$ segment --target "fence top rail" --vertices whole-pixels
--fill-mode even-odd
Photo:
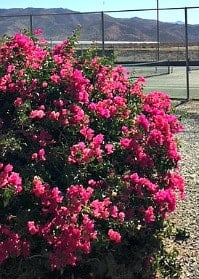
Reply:
[[[198,67],[199,65],[199,60],[189,61],[188,60],[188,65],[186,61],[187,60],[176,61],[178,60],[174,61],[167,60],[164,60],[160,61],[147,61],[143,63],[144,62],[136,61],[115,61],[114,63],[118,65],[125,65],[137,67],[137,66],[140,67],[144,66],[145,67],[162,66],[166,66],[166,67],[170,66],[183,67],[189,66],[187,67],[193,66]]]
[[[83,14],[100,14],[105,13],[103,14],[109,13],[113,13],[130,12],[134,12],[151,11],[155,11],[160,10],[158,11],[171,10],[177,10],[194,9],[199,9],[199,6],[196,6],[192,7],[189,6],[185,7],[176,7],[170,8],[172,7],[164,8],[158,8],[138,9],[133,9],[119,10],[115,10],[97,11],[84,12],[72,11],[64,13],[47,13],[35,14],[35,13],[15,15],[0,15],[0,17],[18,17],[25,16],[23,17],[38,16],[50,16],[48,15],[57,16],[66,15]]]
[[[104,41],[103,43],[106,45],[129,45],[133,44],[131,45],[140,44],[138,45],[143,44],[158,44],[158,42],[156,41]],[[93,45],[91,44],[97,45],[101,45],[102,43],[102,41],[89,40],[85,41],[81,40],[83,41],[77,41],[76,45],[77,44],[82,45]],[[63,42],[60,40],[49,40],[46,42],[53,44],[59,44]]]
[[[156,8],[139,9],[134,9],[118,10],[112,10],[102,11],[105,13],[109,13],[124,12],[128,12],[141,11],[139,12],[144,11],[155,11],[160,10],[158,11],[171,10],[178,10],[193,9],[198,9],[199,7],[199,6],[189,7],[191,6],[187,6],[185,7],[175,7],[159,8],[158,9]]]

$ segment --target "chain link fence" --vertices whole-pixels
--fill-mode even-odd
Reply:
[[[79,42],[78,47],[81,54],[92,45],[96,47],[100,50],[102,55],[108,55],[114,58],[116,64],[121,64],[128,68],[132,76],[136,76],[141,73],[146,76],[148,80],[148,84],[146,87],[146,92],[157,89],[164,91],[168,91],[172,98],[181,99],[199,99],[199,80],[198,76],[199,62],[199,24],[188,24],[193,15],[199,14],[199,7],[192,7],[186,8],[182,7],[180,8],[144,9],[79,13],[81,12],[70,12],[64,13],[62,9],[57,9],[57,13],[43,14],[43,9],[31,9],[31,14],[29,9],[25,9],[23,15],[20,14],[17,8],[18,14],[2,14],[3,9],[0,12],[0,36],[5,34],[12,35],[25,29],[32,31],[38,28],[43,29],[45,37],[51,46],[56,43],[66,39],[71,36],[78,25],[81,25]],[[170,23],[164,21],[165,16],[174,20]],[[150,72],[155,74],[144,74]],[[180,21],[176,21],[179,17]],[[154,64],[146,64],[152,62]]]

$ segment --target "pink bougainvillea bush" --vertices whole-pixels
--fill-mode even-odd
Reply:
[[[65,41],[51,50],[44,41],[26,33],[3,38],[0,47],[0,212],[0,262],[3,271],[9,274],[8,267],[12,267],[15,273],[23,271],[30,278],[50,278],[51,273],[56,278],[64,272],[64,278],[105,278],[105,275],[97,275],[97,268],[111,255],[117,263],[133,266],[132,278],[147,278],[147,270],[153,273],[153,264],[156,253],[162,248],[160,233],[164,226],[164,220],[175,210],[177,200],[184,197],[184,182],[179,173],[179,155],[176,134],[183,129],[176,116],[171,113],[170,97],[158,91],[144,95],[142,91],[145,81],[143,77],[131,83],[128,74],[123,67],[106,64],[104,59],[95,56],[80,58],[76,56],[73,40]],[[1,278],[23,278],[9,275]]]

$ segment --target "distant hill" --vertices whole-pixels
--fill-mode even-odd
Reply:
[[[82,26],[81,31],[81,40],[101,40],[102,33],[101,20],[101,13],[92,14],[92,13],[83,14],[66,9],[58,8],[54,9],[32,8],[23,9],[15,8],[13,9],[0,9],[0,35],[7,34],[13,34],[20,31],[25,28],[29,28],[30,24],[30,19],[27,15],[33,14],[33,29],[40,28],[44,31],[45,38],[49,40],[62,40],[71,35],[79,23]],[[105,40],[136,41],[156,41],[157,37],[156,20],[149,20],[136,17],[130,18],[115,18],[105,14],[104,16]],[[174,43],[180,43],[184,42],[185,32],[183,24],[179,24],[179,22],[174,23],[160,22],[160,42]],[[188,25],[189,42],[194,43],[199,41],[199,25]],[[14,15],[16,17],[10,17]]]

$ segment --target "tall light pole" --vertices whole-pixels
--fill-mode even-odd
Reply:
[[[159,18],[159,0],[156,0],[156,6],[157,20],[157,24],[156,22],[157,26],[157,61],[159,61],[160,56],[159,58],[160,46],[160,33]]]

